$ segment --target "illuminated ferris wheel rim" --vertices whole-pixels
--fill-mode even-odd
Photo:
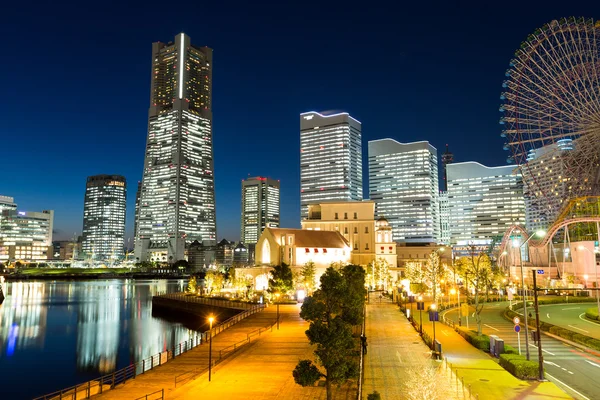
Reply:
[[[548,23],[530,35],[517,51],[506,73],[508,79],[502,84],[507,90],[500,95],[504,101],[499,110],[505,114],[499,122],[505,126],[501,136],[508,138],[504,148],[513,152],[509,159],[520,165],[526,164],[532,152],[538,149],[568,141],[572,141],[571,145],[577,149],[577,142],[582,143],[579,150],[586,159],[586,153],[594,149],[586,149],[590,143],[600,142],[600,23],[587,19],[570,17]],[[594,140],[579,140],[590,135]]]

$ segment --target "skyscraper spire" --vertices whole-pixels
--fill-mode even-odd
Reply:
[[[449,151],[449,146],[450,145],[446,144],[445,152],[442,155],[442,164],[444,169],[443,176],[443,191],[447,191],[448,190],[447,185],[447,175],[446,168],[447,164],[449,164],[453,163],[453,155],[454,154]]]

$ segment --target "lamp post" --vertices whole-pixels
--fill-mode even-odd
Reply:
[[[277,313],[277,330],[279,330],[279,301],[280,293],[276,293],[275,295],[276,299]]]
[[[524,275],[523,264],[523,259],[522,255],[521,248],[526,244],[535,236],[543,237],[547,232],[540,230],[533,233],[535,234],[530,235],[528,239],[523,243],[519,245],[517,241],[513,242],[513,247],[518,247],[519,249],[520,268],[521,276],[521,281],[523,298],[524,314],[525,329],[526,353],[526,358],[528,361],[530,360],[529,343],[528,312],[527,314],[527,301],[525,295]]]
[[[542,349],[541,336],[540,323],[538,302],[537,285],[536,277],[538,272],[534,269],[532,271],[533,275],[534,297],[534,305],[535,309],[536,325],[538,344],[538,364],[539,380],[544,381],[543,356]]]
[[[209,322],[209,373],[208,377],[209,383],[211,380],[212,360],[212,326],[214,319],[213,315],[208,318]]]
[[[419,331],[422,336],[423,331],[422,328],[422,312],[424,308],[423,296],[419,296],[417,306],[420,312],[420,327]]]
[[[432,317],[433,329],[433,334],[432,349],[435,353],[436,352],[435,345],[436,338],[435,323],[436,317],[435,319],[435,315],[437,308],[437,306],[434,302],[430,307],[434,315],[433,319]]]
[[[579,251],[580,250],[584,249],[590,252],[593,256],[593,260],[595,268],[595,291],[597,301],[597,305],[599,316],[600,314],[600,299],[598,291],[599,289],[598,276],[598,272],[597,263],[595,257],[598,252],[595,249],[594,252],[583,246],[578,246]],[[586,287],[587,285],[587,275],[585,275],[586,283]]]
[[[449,293],[451,294],[449,295],[453,295],[457,294],[457,290],[455,288],[451,288]],[[460,313],[460,304],[458,307],[458,313]],[[450,299],[449,300],[450,302]]]

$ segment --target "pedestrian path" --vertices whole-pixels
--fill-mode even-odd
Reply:
[[[296,305],[280,305],[280,324],[278,330],[276,324],[269,330],[254,338],[220,363],[212,368],[211,380],[209,383],[207,370],[209,346],[203,345],[195,348],[161,366],[157,367],[114,389],[94,397],[101,400],[124,399],[134,400],[154,392],[164,390],[164,398],[176,400],[213,398],[220,399],[257,399],[326,400],[326,391],[323,386],[301,387],[294,382],[292,372],[300,359],[314,359],[314,346],[310,345],[305,334],[309,324],[300,318],[300,304]],[[212,349],[213,360],[218,358],[219,352],[247,337],[248,333],[253,332],[260,327],[270,326],[277,320],[276,306],[271,306],[261,312],[253,315],[221,333],[213,338]],[[346,386],[335,388],[334,400],[356,400],[356,385]],[[174,378],[178,376],[186,378],[176,385]],[[199,371],[195,374],[181,375],[191,371]],[[148,400],[157,399],[155,395],[148,396]]]
[[[477,396],[479,400],[514,399],[569,399],[572,398],[551,382],[523,381],[518,379],[504,369],[488,354],[473,347],[450,327],[440,322],[435,322],[436,338],[442,344],[442,352],[449,368],[456,372],[458,379],[464,381],[464,384],[473,396]],[[428,313],[423,313],[423,331],[433,338],[434,323],[429,321]]]
[[[428,389],[439,394],[436,398],[443,399],[452,399],[456,397],[446,389],[450,387],[449,376],[437,366],[435,361],[431,360],[431,352],[405,317],[387,297],[379,298],[378,294],[372,294],[367,307],[366,329],[367,343],[367,351],[364,364],[363,398],[375,391],[379,392],[382,400],[407,398],[407,391],[412,389],[423,390],[426,384],[433,385]],[[425,372],[432,373],[431,380],[423,383]]]

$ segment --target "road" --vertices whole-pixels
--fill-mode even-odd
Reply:
[[[585,319],[584,313],[587,309],[596,307],[596,303],[582,303],[578,304],[541,305],[539,305],[539,311],[541,320],[594,338],[600,339],[600,324]]]
[[[600,398],[600,358],[584,352],[559,340],[543,335],[542,340],[542,347],[546,374],[546,378],[552,381],[576,399],[591,400]],[[492,303],[486,304],[482,312],[483,332],[488,335],[497,335],[512,347],[518,348],[518,342],[513,323],[504,319],[502,314],[508,303]],[[530,341],[530,355],[532,360],[538,361],[538,348]],[[521,325],[521,345],[522,353],[525,354],[525,344],[524,327]],[[475,319],[470,317],[470,328],[476,330]],[[456,320],[456,311],[449,311],[448,316]]]

